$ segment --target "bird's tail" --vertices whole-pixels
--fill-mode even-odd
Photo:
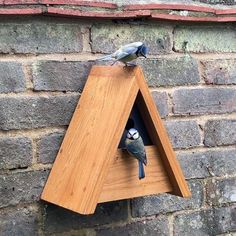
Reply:
[[[138,161],[139,165],[139,179],[143,179],[145,176],[144,167],[142,161]]]
[[[113,58],[113,54],[109,54],[109,55],[104,56],[97,59],[95,60],[101,61],[112,60]]]

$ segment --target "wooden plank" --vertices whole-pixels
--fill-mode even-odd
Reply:
[[[145,124],[153,143],[157,146],[159,152],[166,170],[167,172],[173,187],[173,194],[178,195],[182,197],[190,197],[191,195],[190,191],[186,182],[179,164],[171,144],[166,130],[163,124],[158,112],[155,104],[151,96],[142,71],[140,67],[136,67],[135,70],[140,90],[140,91],[137,97],[137,105],[139,109]]]
[[[42,199],[79,213],[84,214],[92,214],[95,210],[102,188],[105,178],[108,173],[108,169],[115,157],[118,145],[138,91],[138,86],[136,82],[135,76],[132,68],[124,68],[120,66],[93,66],[83,92],[68,129],[42,194]]]
[[[131,198],[153,194],[161,193],[166,192],[171,192],[173,189],[170,183],[170,181],[164,168],[157,149],[155,146],[146,146],[145,148],[146,150],[148,163],[145,167],[145,178],[141,180],[138,179],[138,163],[136,159],[132,157],[124,150],[119,149],[116,154],[116,157],[113,163],[110,167],[99,198],[99,202],[104,202]]]

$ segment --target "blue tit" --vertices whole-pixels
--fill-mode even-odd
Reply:
[[[139,179],[141,179],[145,177],[144,167],[143,164],[147,165],[147,160],[146,156],[145,147],[142,138],[137,130],[133,128],[132,128],[128,130],[125,142],[126,147],[129,154],[133,156],[138,160],[139,166]]]
[[[114,53],[97,59],[98,60],[106,61],[107,60],[115,60],[113,64],[114,64],[118,61],[122,62],[126,65],[130,64],[128,63],[136,59],[141,56],[146,58],[146,57],[148,50],[148,49],[143,42],[135,42],[123,46],[115,52]]]

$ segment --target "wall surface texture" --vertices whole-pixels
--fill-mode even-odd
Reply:
[[[236,28],[234,23],[188,23],[145,20],[90,20],[44,16],[10,17],[5,16],[0,18],[0,235],[7,236],[55,235],[104,236],[116,235],[147,236],[177,236],[236,235],[236,230]],[[142,67],[154,99],[164,122],[193,195],[191,199],[183,199],[167,194],[114,202],[99,205],[94,216],[83,216],[39,200],[45,182],[87,78],[90,69],[97,57],[113,51],[122,44],[138,40],[146,42],[150,49],[149,59],[137,61]]]

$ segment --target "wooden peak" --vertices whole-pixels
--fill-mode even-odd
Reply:
[[[93,66],[89,75],[88,79],[65,136],[42,194],[42,199],[82,214],[90,214],[94,213],[97,203],[102,202],[134,197],[163,192],[169,192],[184,197],[190,196],[189,190],[160,117],[150,94],[140,67],[104,66]],[[137,176],[131,170],[138,162],[134,159],[127,158],[127,153],[117,150],[121,137],[135,101],[135,99],[147,129],[155,146],[151,147],[147,149],[148,156],[152,161],[146,171],[146,176],[145,181],[137,181]]]

